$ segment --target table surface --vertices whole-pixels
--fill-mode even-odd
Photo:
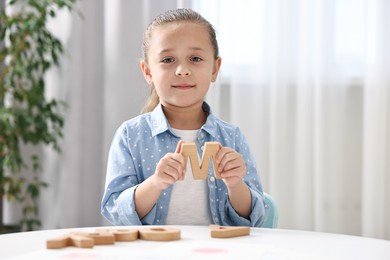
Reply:
[[[246,259],[330,259],[376,259],[390,259],[390,241],[354,236],[316,232],[280,229],[251,228],[249,236],[245,236],[233,238],[210,238],[210,226],[158,226],[162,227],[173,227],[181,230],[181,239],[176,241],[160,242],[138,240],[130,242],[117,242],[113,245],[96,245],[91,249],[71,247],[60,249],[46,249],[46,241],[64,234],[77,231],[94,232],[96,227],[48,230],[0,235],[0,259],[53,259],[57,258],[66,259],[130,259],[179,259],[199,259],[207,257],[214,259],[236,259],[240,257],[247,257]],[[140,230],[147,226],[132,226],[130,227],[105,227],[103,228],[132,229]]]

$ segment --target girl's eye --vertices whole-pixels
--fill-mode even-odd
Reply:
[[[192,57],[190,60],[194,62],[198,62],[202,61],[202,58],[198,57]]]
[[[162,60],[162,63],[170,63],[174,61],[174,59],[172,58],[166,58]]]

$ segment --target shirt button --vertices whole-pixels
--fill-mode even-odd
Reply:
[[[215,177],[213,176],[212,176],[208,179],[212,182],[216,181],[215,180]]]

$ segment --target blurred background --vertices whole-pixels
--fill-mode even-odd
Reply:
[[[79,0],[73,13],[64,11],[50,22],[50,27],[63,42],[66,50],[58,68],[51,70],[47,76],[48,96],[58,97],[69,103],[65,119],[64,137],[61,141],[62,153],[58,154],[49,148],[43,150],[44,176],[49,185],[41,195],[40,212],[44,229],[109,225],[100,215],[100,203],[104,190],[105,172],[108,150],[115,131],[122,122],[139,114],[149,93],[139,67],[143,31],[156,15],[169,9],[188,7],[198,11],[216,27],[222,60],[222,68],[217,82],[212,86],[207,98],[214,112],[223,119],[240,127],[249,141],[257,161],[264,190],[272,195],[278,204],[280,212],[279,228],[319,231],[390,239],[390,184],[390,0],[163,0]],[[6,220],[12,223],[17,213],[13,205],[7,205]]]

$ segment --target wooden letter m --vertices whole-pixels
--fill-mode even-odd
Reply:
[[[214,174],[217,179],[220,179],[221,177],[217,169],[217,165],[215,161],[216,155],[221,148],[221,144],[217,142],[205,142],[203,153],[200,164],[199,162],[197,150],[195,143],[183,143],[181,147],[180,154],[184,156],[185,162],[187,163],[189,157],[194,180],[207,179],[207,174],[209,167],[210,161],[212,158],[213,162]]]

